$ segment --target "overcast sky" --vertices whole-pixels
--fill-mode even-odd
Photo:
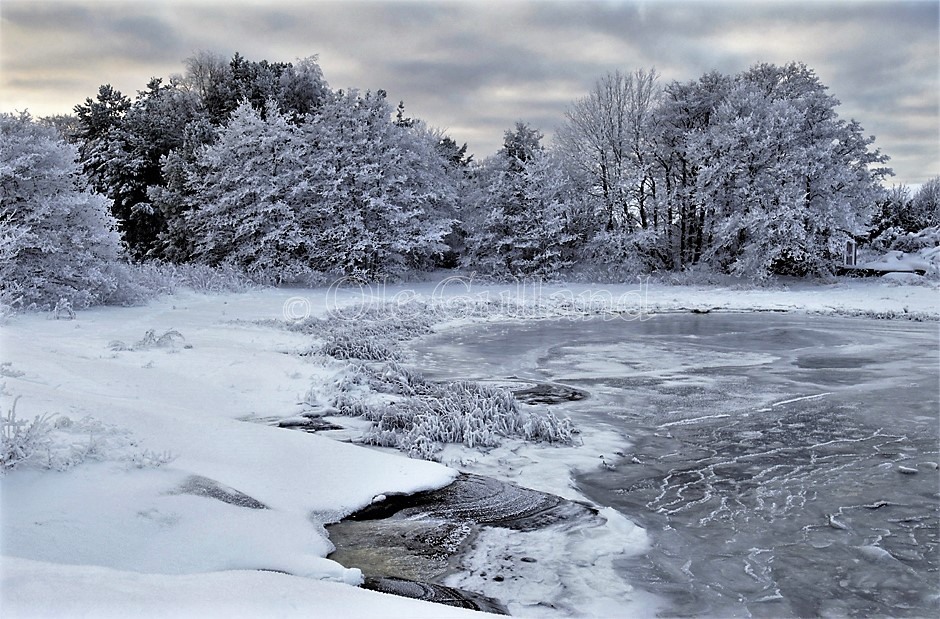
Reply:
[[[841,102],[840,116],[856,118],[891,160],[898,183],[918,184],[940,173],[940,1],[786,2],[622,1],[516,1],[318,2],[292,0],[4,0],[0,6],[0,112],[28,109],[35,116],[69,112],[105,82],[132,96],[152,77],[183,72],[183,59],[202,49],[230,56],[237,51],[250,60],[291,61],[316,54],[331,88],[385,89],[394,103],[404,99],[407,112],[447,131],[481,158],[497,151],[504,131],[521,119],[551,135],[569,105],[607,71],[655,67],[665,81],[695,79],[713,68],[731,75],[760,62],[805,61]]]

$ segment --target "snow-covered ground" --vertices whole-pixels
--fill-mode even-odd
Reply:
[[[310,337],[264,324],[264,320],[295,320],[310,316],[356,319],[352,304],[365,301],[402,303],[418,297],[440,308],[451,327],[481,318],[475,307],[489,303],[489,316],[529,319],[550,313],[614,312],[621,318],[640,318],[649,311],[778,310],[936,319],[940,311],[937,286],[880,279],[757,289],[636,283],[608,286],[544,284],[485,285],[466,277],[420,284],[302,290],[265,290],[220,295],[181,294],[135,308],[97,308],[79,312],[74,320],[55,320],[46,314],[17,315],[2,325],[2,412],[8,413],[15,397],[17,420],[51,413],[49,442],[39,456],[0,477],[2,577],[0,600],[4,617],[147,616],[468,616],[466,611],[357,589],[362,574],[325,558],[332,548],[323,527],[364,506],[380,494],[417,491],[446,485],[457,472],[444,466],[269,425],[264,420],[298,415],[310,386],[329,379],[332,371],[309,356]],[[520,483],[572,494],[554,472],[552,479],[517,478]],[[558,447],[547,470],[562,471],[567,461]],[[642,615],[640,598],[622,607]]]

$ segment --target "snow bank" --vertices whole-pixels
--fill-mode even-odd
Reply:
[[[30,615],[27,595],[14,586],[32,573],[39,578],[61,573],[60,563],[76,566],[63,573],[106,588],[104,577],[126,584],[112,588],[115,597],[102,599],[101,613],[118,613],[151,586],[146,574],[192,575],[234,570],[274,570],[314,579],[358,585],[362,574],[323,558],[333,549],[322,526],[370,503],[376,494],[418,491],[447,485],[456,473],[440,465],[358,447],[314,435],[272,427],[263,420],[297,415],[307,387],[323,370],[295,353],[308,344],[304,337],[247,322],[280,316],[287,296],[278,290],[219,296],[184,295],[137,308],[101,308],[79,312],[75,320],[53,320],[43,314],[21,315],[4,326],[3,336],[4,411],[14,396],[20,396],[17,412],[21,419],[53,413],[52,448],[65,454],[72,444],[89,446],[95,457],[38,459],[1,477],[3,504],[2,533],[4,615],[12,605]],[[252,509],[188,490],[188,479],[201,478],[245,496],[265,508]],[[168,346],[112,347],[114,341],[140,342],[149,330],[180,333]],[[258,583],[239,587],[239,599],[258,609],[271,599]],[[169,594],[149,612],[159,614],[186,601]],[[224,582],[250,584],[252,578],[271,579],[262,572],[247,571]],[[76,593],[76,612],[93,599]],[[56,609],[68,608],[68,598],[57,592]],[[181,581],[193,590],[207,576]],[[118,575],[89,566],[138,573]],[[62,588],[47,580],[47,592]],[[173,581],[158,582],[167,592]]]
[[[913,253],[908,253],[895,250],[886,253],[877,259],[858,264],[860,268],[872,269],[882,271],[907,272],[913,273],[917,271],[936,275],[940,270],[940,246],[922,249]]]
[[[164,619],[170,617],[209,619],[255,619],[259,617],[348,618],[400,617],[412,619],[479,618],[485,616],[478,612],[416,601],[338,584],[271,572],[233,571],[180,575],[145,574],[92,566],[76,566],[8,557],[4,557],[2,574],[3,612],[5,617],[108,618]]]
[[[910,314],[922,314],[940,318],[938,303],[938,283],[920,279],[921,285],[894,286],[875,279],[842,278],[828,281],[793,279],[757,285],[746,282],[722,285],[672,285],[647,276],[619,284],[559,283],[525,280],[504,284],[484,283],[473,275],[445,277],[438,281],[394,286],[374,285],[334,291],[325,304],[317,294],[300,293],[309,315],[341,305],[398,303],[404,312],[419,313],[429,310],[421,302],[429,302],[439,325],[461,325],[473,320],[536,319],[547,317],[567,317],[577,319],[585,315],[609,315],[618,319],[643,319],[646,313],[697,310],[752,311],[786,311],[831,314],[902,314],[906,308]],[[342,310],[331,312],[336,316],[343,316]]]

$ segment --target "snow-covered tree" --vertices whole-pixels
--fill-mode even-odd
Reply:
[[[269,100],[264,117],[246,100],[233,112],[227,125],[219,133],[214,144],[204,147],[197,157],[198,174],[189,179],[189,188],[199,206],[187,211],[185,217],[193,242],[193,259],[212,265],[229,264],[249,272],[277,272],[289,278],[292,271],[304,271],[308,258],[308,242],[294,194],[301,181],[303,150],[301,131],[281,114],[274,100]]]
[[[880,202],[869,233],[869,239],[873,248],[880,251],[891,250],[916,251],[925,247],[933,247],[936,239],[940,239],[940,177],[936,177],[923,184],[913,196],[907,186],[901,185],[892,187]]]
[[[311,147],[305,160],[304,183],[297,188],[306,195],[305,225],[316,237],[310,263],[319,270],[364,274],[368,276],[393,275],[429,265],[432,258],[447,250],[442,240],[454,224],[451,218],[456,197],[453,178],[431,135],[419,125],[401,126],[392,121],[391,110],[383,92],[361,94],[354,90],[333,96],[304,127],[307,142]]]
[[[181,161],[192,162],[196,150],[212,139],[212,128],[224,125],[240,102],[248,101],[263,118],[267,99],[273,99],[294,124],[303,122],[307,114],[315,110],[329,91],[314,57],[291,63],[252,62],[237,54],[229,61],[207,53],[200,53],[187,61],[187,75],[171,77],[168,81],[154,77],[133,101],[108,85],[100,87],[97,97],[77,106],[78,128],[75,134],[81,145],[82,162],[95,188],[113,200],[113,213],[118,220],[123,238],[136,258],[180,259],[188,255],[181,234],[182,213],[188,209],[179,199],[187,197],[175,179],[169,177]],[[175,159],[165,171],[166,158]],[[199,143],[197,136],[208,140]]]
[[[558,129],[555,146],[564,153],[570,165],[586,176],[592,193],[601,204],[608,219],[608,227],[618,226],[630,230],[649,227],[652,223],[651,198],[655,191],[652,173],[654,110],[660,93],[655,70],[639,70],[631,74],[610,73],[597,81],[589,94],[573,103],[566,113],[566,122]]]
[[[193,258],[195,239],[188,220],[189,212],[202,207],[202,202],[190,180],[199,178],[201,171],[196,163],[204,148],[215,142],[219,128],[212,126],[207,118],[197,118],[187,124],[183,131],[180,146],[160,158],[163,184],[149,186],[147,193],[150,202],[162,215],[164,226],[157,238],[150,256],[175,263],[184,263]]]
[[[542,133],[523,123],[517,123],[515,129],[505,133],[503,148],[494,156],[486,160],[478,174],[477,188],[473,199],[476,215],[468,241],[469,251],[466,260],[468,265],[487,273],[502,276],[551,276],[572,263],[574,247],[579,239],[573,217],[569,209],[570,185],[558,160],[541,146]]]
[[[878,180],[889,171],[874,166],[886,160],[878,151],[868,150],[873,138],[864,137],[857,122],[843,122],[834,111],[839,102],[826,93],[813,72],[799,63],[781,67],[761,65],[744,74],[717,109],[706,131],[700,132],[692,142],[699,168],[696,190],[704,206],[714,215],[707,236],[705,255],[711,263],[732,273],[759,279],[775,274],[805,275],[829,272],[833,260],[848,239],[864,231],[881,190]]]
[[[211,264],[231,264],[250,271],[260,271],[288,279],[309,271],[355,273],[368,276],[397,275],[407,270],[429,266],[433,256],[447,250],[442,240],[452,226],[455,196],[453,176],[432,135],[419,122],[406,128],[395,124],[383,93],[361,95],[353,92],[334,95],[302,123],[283,113],[272,99],[261,113],[247,99],[237,108],[211,144],[202,148],[192,162],[168,156],[166,172],[182,179],[183,189],[173,194],[182,201],[187,232],[192,236],[191,258]]]
[[[691,82],[672,82],[664,87],[661,103],[656,112],[656,175],[658,189],[655,199],[657,205],[653,212],[653,235],[647,235],[643,247],[651,268],[682,269],[700,262],[705,248],[706,230],[710,227],[713,214],[702,201],[696,190],[700,163],[692,149],[692,144],[711,124],[720,103],[725,100],[732,86],[732,78],[712,71]]]
[[[893,240],[906,231],[913,231],[916,227],[913,215],[913,200],[909,187],[903,184],[893,186],[885,191],[883,196],[877,205],[868,232],[869,240],[874,248],[878,250],[885,250],[891,248]]]
[[[558,131],[558,145],[581,192],[598,200],[607,216],[607,224],[595,233],[586,258],[596,262],[637,261],[649,269],[683,269],[705,260],[719,269],[758,278],[774,274],[825,273],[846,239],[864,233],[870,211],[881,195],[880,181],[891,171],[881,166],[885,160],[856,121],[841,120],[835,110],[839,104],[811,69],[800,63],[784,65],[760,64],[732,78],[713,71],[692,82],[667,84],[659,95],[654,74],[608,75],[569,109],[566,124]]]
[[[79,126],[77,134],[84,168],[96,190],[112,199],[112,214],[117,218],[123,238],[134,256],[140,259],[157,253],[157,240],[166,225],[163,213],[151,203],[150,188],[164,186],[160,159],[171,151],[181,146],[185,128],[199,113],[199,102],[190,94],[179,89],[176,83],[164,84],[160,78],[153,78],[133,102],[108,85],[100,87],[97,97],[75,107]]]
[[[912,227],[918,230],[940,225],[940,175],[929,180],[920,187],[913,198],[911,219]]]
[[[329,90],[315,55],[291,63],[248,60],[236,52],[231,59],[203,50],[185,60],[186,72],[180,79],[180,87],[198,97],[210,123],[215,126],[226,125],[231,113],[246,99],[256,111],[264,115],[268,100],[275,99],[281,112],[297,122],[302,122],[305,115],[315,111],[329,95]]]
[[[61,299],[66,299],[76,308],[104,301],[117,288],[113,268],[123,253],[115,221],[109,212],[109,200],[88,188],[79,163],[77,148],[65,142],[54,128],[36,123],[27,112],[16,115],[0,113],[0,151],[3,155],[0,171],[0,293],[7,304],[53,306]]]
[[[800,112],[786,100],[767,102],[763,94],[746,84],[734,89],[717,111],[716,118],[707,132],[701,134],[697,143],[701,167],[698,177],[698,191],[714,214],[712,228],[708,231],[711,242],[705,256],[717,266],[734,274],[761,278],[773,272],[775,266],[782,261],[805,261],[811,259],[816,246],[807,227],[815,223],[808,213],[804,213],[805,191],[804,180],[814,163],[814,158],[807,145],[799,143],[791,128],[801,122]]]

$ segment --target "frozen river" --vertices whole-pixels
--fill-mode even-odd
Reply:
[[[647,554],[621,563],[624,579],[669,601],[668,616],[936,616],[938,609],[940,502],[940,394],[938,324],[793,315],[717,314],[662,314],[643,320],[550,320],[480,325],[425,338],[414,349],[422,371],[432,378],[556,382],[586,391],[586,399],[554,405],[580,425],[605,424],[624,434],[623,458],[577,478],[580,491],[602,506],[612,506],[648,530],[653,546]]]

